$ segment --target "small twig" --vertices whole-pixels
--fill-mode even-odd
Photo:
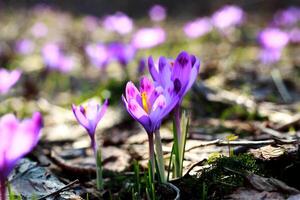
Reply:
[[[186,172],[183,177],[184,177],[188,176],[191,171],[197,166],[204,165],[202,164],[208,160],[206,159],[204,159],[200,161],[195,163],[191,166],[190,167]]]
[[[290,138],[290,136],[286,136],[286,134],[285,134],[273,129],[265,127],[259,124],[257,124],[256,127],[262,132],[270,135],[276,138],[282,139],[289,138]]]
[[[293,139],[286,140],[282,139],[272,139],[268,140],[252,141],[247,140],[235,141],[226,141],[218,139],[208,142],[202,143],[196,146],[194,146],[186,150],[187,151],[189,151],[198,148],[211,145],[224,146],[230,145],[233,146],[258,146],[262,145],[279,144],[277,143],[284,144],[290,144],[297,143],[297,140]]]
[[[73,173],[80,174],[96,174],[96,170],[95,167],[81,166],[71,165],[71,164],[67,162],[56,154],[56,153],[52,151],[51,154],[51,158],[55,164],[56,164],[63,169]]]
[[[60,189],[53,192],[38,199],[39,200],[43,200],[51,196],[56,195],[65,190],[68,188],[69,188],[75,184],[79,182],[79,181],[77,178],[76,180],[71,182]]]
[[[179,200],[180,198],[180,190],[173,184],[169,182],[168,182],[165,184],[169,186],[176,191],[176,198],[175,196],[174,200]]]

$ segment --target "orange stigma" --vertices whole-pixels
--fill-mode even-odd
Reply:
[[[142,101],[143,109],[147,112],[145,113],[149,113],[148,105],[147,100],[147,96],[146,92],[142,92],[141,97],[142,95]]]

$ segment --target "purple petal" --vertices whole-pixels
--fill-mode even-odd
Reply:
[[[106,99],[102,105],[100,109],[100,112],[98,112],[97,119],[96,118],[97,123],[101,120],[104,115],[105,114],[108,107],[109,101],[108,103],[108,99]]]
[[[76,107],[73,103],[72,106],[72,110],[78,122],[87,129],[89,128],[89,123],[86,117],[81,110],[83,110],[79,108],[81,107]]]
[[[137,88],[136,87],[132,82],[128,82],[126,85],[125,94],[126,92],[126,99],[128,100],[132,98],[136,99],[139,104],[141,104],[142,100],[141,99],[141,95]]]
[[[154,89],[153,83],[146,77],[145,76],[141,78],[140,85],[140,91],[141,93],[145,92],[146,93],[148,97],[150,97]]]
[[[148,65],[149,71],[154,81],[156,81],[160,80],[160,76],[158,72],[158,70],[155,65],[152,57],[150,56],[148,59]]]

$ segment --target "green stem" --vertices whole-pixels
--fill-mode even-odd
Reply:
[[[180,104],[177,104],[174,110],[174,114],[175,120],[176,129],[178,144],[180,144],[181,138],[181,126],[180,128],[181,123],[180,108]]]
[[[157,159],[158,164],[158,168],[161,180],[162,183],[166,183],[165,169],[164,164],[163,154],[161,138],[159,129],[158,128],[155,132],[155,147]]]
[[[155,165],[154,150],[153,135],[153,133],[148,133],[149,150],[150,159],[150,163],[151,167],[153,173],[152,174],[153,178],[152,176],[152,180],[154,180]]]
[[[95,142],[96,141],[92,142],[96,164],[96,179],[97,189],[99,190],[103,190],[104,186],[103,176],[102,159],[101,152],[99,148],[97,148],[97,146]]]

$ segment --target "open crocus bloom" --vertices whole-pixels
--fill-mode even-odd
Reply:
[[[99,104],[93,101],[88,102],[87,106],[83,107],[82,105],[78,106],[72,105],[72,109],[75,116],[77,120],[87,131],[92,141],[93,149],[95,146],[95,139],[94,137],[97,125],[104,115],[107,109],[108,105],[108,100],[105,100],[105,101],[102,106]]]
[[[5,181],[5,180],[19,159],[32,150],[37,143],[38,142],[40,130],[42,126],[42,117],[40,113],[37,112],[33,114],[32,119],[27,119],[20,121],[12,114],[7,114],[3,116],[0,120],[0,164],[0,181]]]
[[[160,57],[158,66],[154,64],[152,57],[149,57],[148,61],[148,65],[150,73],[153,79],[160,85],[164,88],[168,88],[172,85],[174,85],[180,89],[179,94],[180,94],[181,100],[187,92],[192,86],[196,79],[199,71],[200,65],[200,60],[193,55],[189,55],[188,53],[183,51],[176,57],[175,61],[166,59],[165,57]]]
[[[7,71],[9,70],[4,69],[0,69],[0,94],[4,94],[8,92],[11,87],[18,81],[21,75],[21,71],[17,70]]]
[[[140,90],[138,90],[132,82],[128,82],[126,86],[125,93],[125,97],[123,94],[122,98],[125,104],[127,110],[132,117],[136,120],[144,127],[148,134],[152,133],[159,128],[162,120],[174,107],[178,102],[180,98],[178,92],[181,90],[180,85],[176,85],[170,84],[168,88],[163,88],[160,86],[155,86],[147,77],[142,77],[140,83]]]

